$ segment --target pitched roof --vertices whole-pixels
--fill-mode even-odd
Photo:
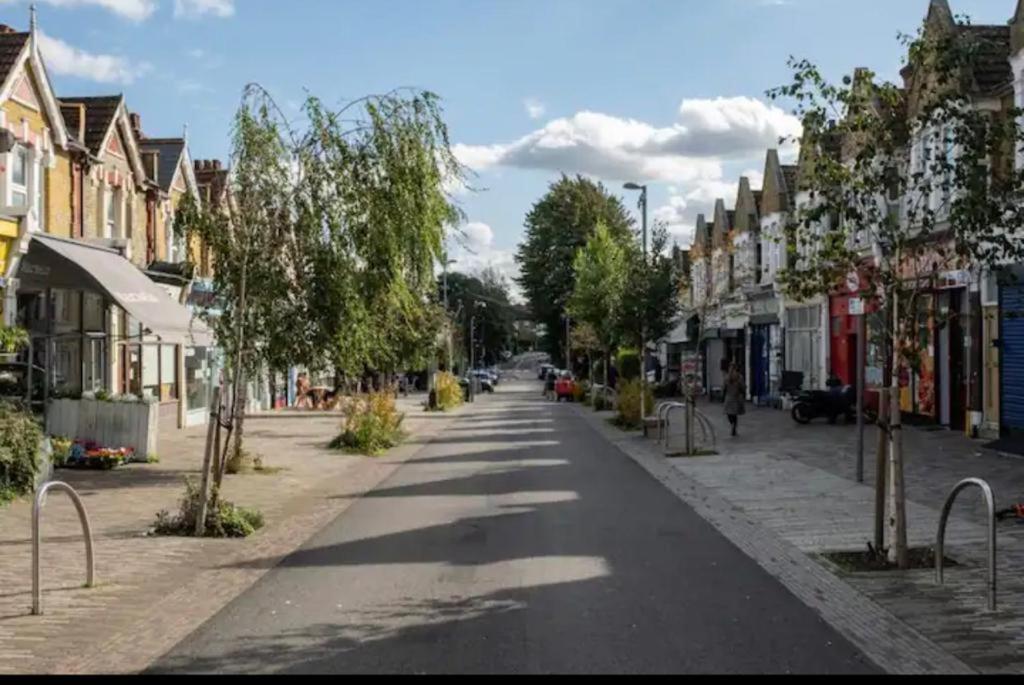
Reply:
[[[157,176],[155,180],[163,191],[169,192],[172,182],[185,149],[185,140],[181,138],[145,138],[140,141],[140,149],[144,152],[158,152],[157,170]]]
[[[754,198],[755,202],[755,206],[759,213],[761,205],[763,196],[763,190],[754,190],[752,191]]]
[[[85,118],[82,142],[93,155],[99,155],[104,141],[116,116],[119,107],[123,100],[123,95],[92,97],[69,97],[61,98],[61,111],[64,116],[65,124],[69,131],[77,136],[82,124],[78,119],[79,115],[71,105],[83,105],[85,110]]]
[[[19,33],[15,32],[5,25],[0,25],[0,82],[6,82],[24,49],[30,37],[29,33]]]

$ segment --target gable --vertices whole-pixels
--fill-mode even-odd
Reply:
[[[11,95],[12,99],[34,110],[38,111],[42,110],[35,89],[30,76],[27,72],[20,75],[17,79]]]
[[[183,160],[176,169],[171,187],[174,191],[185,194],[188,189],[186,185],[187,172],[185,171]],[[183,155],[181,159],[185,159]]]
[[[758,208],[754,198],[754,195],[747,177],[743,177],[740,181],[735,207],[735,228],[737,232],[759,229],[758,218]]]
[[[107,152],[121,158],[125,158],[125,148],[120,131],[115,126],[115,133],[109,137],[108,143],[106,149]]]
[[[784,207],[781,200],[783,193],[781,178],[781,171],[777,154],[770,150],[766,157],[762,194],[762,203],[759,209],[761,217],[783,211]]]

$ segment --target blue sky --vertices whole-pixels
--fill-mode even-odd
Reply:
[[[306,89],[331,103],[409,85],[440,93],[459,156],[481,171],[475,183],[487,191],[458,195],[470,221],[461,245],[451,247],[463,266],[472,270],[491,264],[510,274],[525,213],[560,171],[589,174],[617,190],[627,178],[650,184],[652,214],[669,222],[682,244],[688,244],[693,217],[722,195],[731,205],[738,176],[749,171],[756,188],[760,181],[764,150],[780,132],[792,131],[792,119],[766,102],[763,91],[786,80],[786,56],[809,57],[835,76],[863,65],[890,79],[897,76],[901,55],[896,33],[916,29],[927,10],[926,0],[462,0],[37,0],[40,28],[47,37],[44,52],[59,96],[124,92],[149,136],[177,135],[188,122],[194,158],[227,157],[228,126],[244,83],[257,80],[271,90],[285,109],[294,112]],[[1016,0],[952,0],[953,11],[969,14],[975,23],[1005,23],[1013,12]],[[22,29],[28,24],[27,1],[0,0],[0,20]]]

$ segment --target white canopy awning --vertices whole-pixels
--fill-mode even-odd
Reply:
[[[213,345],[213,334],[202,321],[195,319],[187,308],[170,297],[168,293],[115,250],[47,235],[33,235],[28,252],[20,264],[19,278],[23,285],[30,287],[94,290],[104,294],[142,323],[148,334],[157,337],[163,342],[201,347]]]

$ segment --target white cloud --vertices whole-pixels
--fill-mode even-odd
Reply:
[[[143,21],[153,14],[157,7],[157,0],[40,0],[51,6],[71,8],[86,6],[92,6],[105,9],[124,18],[134,21]],[[0,0],[0,4],[13,4],[19,0]]]
[[[207,15],[222,18],[233,16],[235,12],[234,0],[175,0],[174,9],[174,17],[180,17],[195,18]]]
[[[738,190],[738,180],[740,176],[747,176],[753,190],[759,190],[763,184],[763,177],[760,171],[748,170],[737,176],[736,181],[727,181],[723,179],[706,180],[687,187],[669,187],[669,197],[666,203],[653,211],[653,219],[665,222],[669,231],[685,246],[692,242],[695,222],[698,214],[704,214],[711,222],[715,203],[718,198],[725,200],[727,208],[733,209]]]
[[[40,32],[39,37],[39,46],[47,66],[53,73],[95,81],[100,83],[131,84],[139,77],[151,70],[151,65],[145,62],[133,63],[124,57],[104,54],[93,54],[74,47],[58,39]]]
[[[194,59],[202,59],[206,55],[206,51],[200,48],[192,48],[185,52],[190,57]]]
[[[544,115],[546,111],[546,108],[544,104],[535,98],[527,98],[524,102],[524,107],[528,115],[532,119],[538,119]]]
[[[591,111],[582,111],[570,117],[556,119],[513,142],[487,145],[456,145],[453,150],[464,164],[479,171],[495,166],[500,166],[592,175],[611,181],[633,180],[640,181],[688,182],[722,177],[723,162],[732,159],[743,159],[763,153],[768,147],[779,147],[779,137],[799,134],[799,120],[780,109],[752,98],[685,99],[679,107],[677,122],[667,127],[658,127],[633,119],[625,119]]]
[[[520,303],[525,302],[520,289],[513,279],[520,273],[515,258],[515,251],[500,249],[493,247],[494,231],[487,223],[474,221],[466,224],[462,230],[465,236],[464,244],[458,244],[451,251],[451,257],[457,261],[450,269],[472,275],[479,275],[484,269],[493,268],[504,277],[509,286],[510,297],[513,302]]]
[[[493,231],[489,225],[481,222],[469,222],[463,230],[469,247],[475,251],[487,248],[492,245],[494,237]]]

